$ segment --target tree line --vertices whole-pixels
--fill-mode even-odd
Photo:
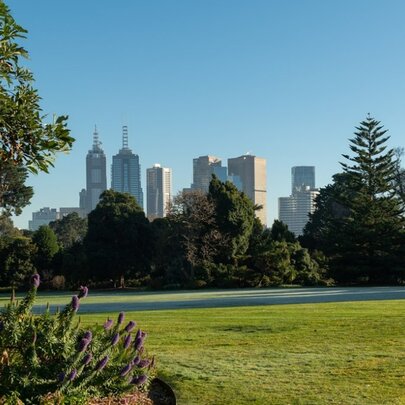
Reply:
[[[51,288],[63,288],[84,283],[98,287],[131,286],[157,288],[184,288],[265,286],[296,283],[313,285],[323,282],[323,270],[281,221],[275,221],[271,229],[264,228],[255,215],[255,206],[247,196],[237,190],[233,184],[220,182],[215,176],[211,182],[208,194],[199,191],[183,192],[176,196],[166,217],[149,222],[143,211],[132,196],[110,190],[104,191],[97,206],[85,220],[73,213],[33,232],[20,232],[13,227],[9,218],[3,215],[0,242],[0,265],[2,269],[0,280],[1,285],[18,287],[34,269],[40,273],[45,285]]]

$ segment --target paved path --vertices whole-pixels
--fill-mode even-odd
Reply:
[[[405,287],[367,287],[361,288],[349,287],[347,288],[313,288],[269,289],[216,290],[188,291],[156,293],[137,293],[125,292],[109,294],[95,293],[98,302],[105,296],[105,302],[92,303],[89,299],[81,301],[80,314],[86,313],[153,310],[199,308],[230,307],[262,305],[269,305],[334,302],[378,300],[390,300],[405,299]],[[37,305],[36,311],[40,312],[44,309],[44,305]],[[121,302],[107,302],[116,300],[117,298]]]

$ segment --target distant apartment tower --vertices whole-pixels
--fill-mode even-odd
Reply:
[[[80,194],[80,208],[84,209],[87,214],[94,210],[99,201],[100,195],[103,192],[107,189],[106,166],[106,157],[102,148],[98,133],[96,126],[93,135],[93,144],[92,149],[88,151],[86,158],[86,191],[82,190]]]
[[[291,174],[292,194],[297,191],[309,189],[311,190],[315,189],[315,166],[296,166],[291,168]]]
[[[150,220],[165,217],[167,214],[168,207],[172,197],[172,169],[161,167],[161,164],[156,164],[151,168],[147,168],[147,215]]]
[[[303,230],[309,219],[309,214],[314,212],[316,207],[315,203],[315,199],[319,192],[315,187],[315,166],[297,166],[292,168],[291,172],[292,176],[291,182],[292,186],[291,195],[288,197],[279,197],[279,220],[283,222],[287,225],[289,230],[297,236],[302,235]]]
[[[43,208],[42,208],[38,211],[32,213],[32,220],[29,220],[28,228],[32,231],[37,231],[40,226],[47,225],[51,222],[56,220],[59,219],[59,214],[56,208],[53,208],[45,207]]]
[[[128,193],[134,196],[139,206],[143,208],[143,191],[141,185],[141,169],[138,155],[133,153],[128,144],[128,130],[127,126],[122,126],[122,149],[119,150],[119,153],[113,156],[111,180],[111,188],[115,191],[126,193]]]
[[[264,158],[260,158],[253,155],[244,155],[242,156],[228,159],[228,173],[230,177],[234,176],[238,176],[242,185],[242,191],[252,200],[254,204],[263,206],[261,210],[256,211],[256,216],[259,218],[263,225],[267,225],[267,197],[266,174],[266,161]]]

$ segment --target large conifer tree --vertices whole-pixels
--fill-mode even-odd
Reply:
[[[346,161],[342,164],[343,172],[340,178],[345,180],[337,187],[333,187],[334,193],[323,193],[327,198],[312,217],[307,230],[311,234],[311,220],[315,226],[315,220],[323,225],[321,233],[312,232],[320,245],[327,246],[327,252],[331,258],[331,267],[334,277],[339,281],[395,282],[405,278],[405,267],[403,251],[405,220],[394,182],[396,168],[395,151],[386,147],[389,137],[380,122],[369,116],[356,128],[353,138],[349,140],[352,154],[343,155]],[[341,207],[338,215],[336,210],[327,210],[329,217],[319,219],[322,209],[328,206]],[[323,241],[319,242],[319,235],[324,237]]]

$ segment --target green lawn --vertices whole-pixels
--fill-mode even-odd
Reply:
[[[160,375],[174,387],[180,404],[219,404],[405,404],[405,300],[392,301],[379,301],[247,307],[127,312],[127,319],[136,320],[149,334],[147,345],[150,354],[156,355]],[[92,292],[83,303],[104,304],[115,303],[193,300],[198,295],[193,292],[143,293],[110,293]],[[48,302],[62,306],[70,301],[71,293],[41,293],[36,302],[41,305]],[[107,316],[116,317],[117,312],[81,316],[83,324],[102,323]],[[217,298],[236,293],[229,291],[208,291],[201,294],[209,298]],[[0,306],[9,299],[3,294],[0,298]]]
[[[290,305],[232,308],[153,311],[127,313],[127,319],[135,319],[142,328],[149,332],[147,346],[150,353],[157,355],[159,372],[174,388],[181,404],[405,404],[405,301],[370,301],[351,303]],[[101,323],[107,315],[116,316],[115,314],[82,315],[83,323]]]

